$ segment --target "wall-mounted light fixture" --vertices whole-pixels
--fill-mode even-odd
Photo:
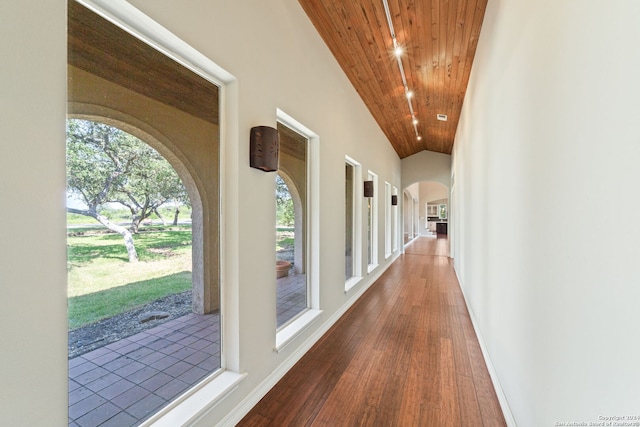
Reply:
[[[391,204],[392,206],[396,206],[398,204],[398,200],[397,195],[392,195],[391,198]]]
[[[267,126],[259,126],[251,128],[250,136],[250,166],[267,172],[278,171],[279,137],[277,129]]]
[[[369,198],[374,197],[374,181],[370,180],[372,181],[364,181],[364,197],[368,197]]]

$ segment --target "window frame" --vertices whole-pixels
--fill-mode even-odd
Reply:
[[[220,199],[219,203],[220,221],[220,289],[221,345],[220,368],[143,422],[141,426],[172,426],[189,424],[214,406],[239,385],[247,374],[240,371],[239,299],[238,282],[237,255],[227,257],[223,254],[238,251],[238,204],[224,195],[237,193],[239,148],[235,142],[239,137],[237,128],[239,91],[236,78],[141,11],[128,3],[119,1],[109,2],[98,0],[76,0],[81,4],[138,38],[150,46],[219,87],[220,135],[220,177],[219,181]]]
[[[370,273],[374,271],[379,265],[378,250],[378,235],[379,231],[378,216],[378,175],[368,169],[367,176],[367,180],[373,181],[373,197],[370,198],[370,206],[368,203],[367,214],[369,216],[369,209],[372,211],[370,212],[371,218],[371,227],[368,231],[367,239],[371,246],[371,259],[367,258],[367,272]]]
[[[306,245],[307,299],[307,309],[283,326],[275,331],[275,342],[274,351],[279,352],[290,342],[315,321],[319,318],[322,312],[320,308],[319,287],[319,233],[320,205],[319,201],[320,187],[319,164],[319,136],[303,124],[279,108],[276,111],[276,121],[301,135],[307,139],[307,163],[306,167],[307,179],[307,204],[306,215],[307,227]]]
[[[393,186],[392,189],[392,195],[396,196],[398,203],[392,206],[392,253],[396,253],[398,250],[398,235],[399,237],[398,229],[399,225],[398,218],[398,206],[400,205],[400,201],[398,195],[398,191],[397,187]]]
[[[362,215],[358,214],[363,210],[363,195],[362,165],[350,156],[345,155],[345,164],[353,167],[353,202],[352,206],[353,226],[352,260],[353,264],[353,273],[351,277],[345,281],[345,292],[347,292],[359,283],[363,279],[362,260],[363,245],[362,226]]]
[[[385,181],[385,197],[384,201],[385,223],[385,260],[392,256],[392,244],[391,240],[392,228],[392,219],[391,221],[392,211],[391,198],[392,194],[391,185],[389,182]]]

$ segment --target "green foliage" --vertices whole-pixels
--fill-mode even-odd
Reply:
[[[276,242],[276,251],[285,250],[291,250],[294,248],[295,240],[293,237],[285,237],[281,235],[277,235]]]
[[[188,197],[182,182],[173,168],[158,152],[139,139],[119,129],[105,124],[84,120],[70,119],[67,123],[67,192],[88,205],[87,213],[93,211],[101,213],[107,209],[106,204],[117,203],[125,207],[129,212],[128,219],[131,223],[131,231],[136,233],[141,222],[152,215],[154,211],[164,204],[171,201],[188,204]]]
[[[137,240],[140,263],[129,264],[126,250],[120,242],[120,235],[90,228],[72,229],[68,238],[68,303],[69,327],[73,329],[129,310],[170,294],[188,290],[191,286],[191,229],[187,226],[170,227],[152,226],[139,234]]]
[[[276,175],[276,219],[277,225],[288,226],[293,226],[295,221],[293,201],[288,187],[282,178],[278,175]]]

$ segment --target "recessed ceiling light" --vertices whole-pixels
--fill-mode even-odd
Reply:
[[[413,124],[416,125],[418,124],[418,120],[415,118],[413,118]]]
[[[437,114],[437,120],[442,121],[447,121],[448,119],[447,115],[443,114]]]

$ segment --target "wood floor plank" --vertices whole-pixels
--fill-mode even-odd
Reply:
[[[458,387],[460,407],[460,414],[461,426],[475,427],[484,425],[483,424],[482,418],[475,390],[475,385],[473,382],[473,378],[465,375],[457,375],[456,379]]]
[[[271,425],[272,420],[265,417],[256,412],[252,412],[251,414],[246,417],[243,421],[245,426],[250,427],[263,427]]]
[[[454,427],[461,425],[460,416],[460,411],[458,399],[458,390],[454,362],[453,358],[452,341],[447,338],[441,338],[440,355],[440,372],[441,384],[440,395],[442,396],[441,407],[441,417],[442,425]]]
[[[482,354],[478,341],[475,339],[467,339],[467,345],[469,352],[471,365],[473,373],[473,380],[480,409],[485,425],[494,426],[506,426],[493,385],[485,363]]]
[[[502,426],[506,425],[450,260],[445,256],[448,245],[446,239],[419,238],[408,247],[405,255],[401,256],[247,415],[238,425],[243,426],[368,426],[398,426],[413,425],[436,426]]]

